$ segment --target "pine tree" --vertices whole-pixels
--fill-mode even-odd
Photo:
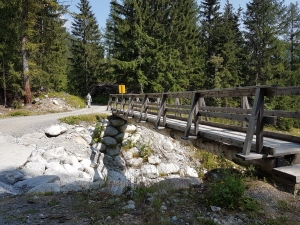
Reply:
[[[183,2],[176,0],[159,0],[151,1],[123,0],[120,4],[115,1],[111,3],[111,12],[107,29],[107,36],[111,45],[110,51],[114,67],[115,80],[119,83],[125,83],[131,90],[136,92],[141,91],[152,92],[175,91],[185,90],[198,83],[200,79],[193,79],[191,83],[189,78],[195,78],[200,72],[202,68],[201,60],[198,60],[200,51],[197,26],[197,4],[192,0]]]
[[[101,71],[101,61],[104,57],[104,51],[102,46],[100,42],[101,36],[95,17],[92,11],[88,0],[81,0],[77,7],[80,11],[80,14],[75,14],[74,18],[74,22],[72,24],[72,35],[75,37],[72,41],[71,51],[72,55],[71,62],[71,72],[68,78],[69,84],[69,88],[72,93],[77,94],[84,96],[88,92],[91,85],[99,81],[100,80],[99,76]]]
[[[248,85],[266,84],[273,83],[274,77],[278,73],[282,72],[283,68],[281,59],[284,51],[284,47],[282,42],[279,38],[282,33],[281,19],[282,19],[283,8],[282,3],[276,0],[253,0],[247,4],[247,9],[244,16],[245,37],[249,55],[248,66],[249,79],[247,82]]]
[[[222,27],[222,23],[220,9],[220,0],[205,0],[201,1],[200,8],[200,12],[201,36],[201,40],[205,49],[205,59],[206,63],[205,74],[206,78],[205,87],[206,89],[219,88],[221,87],[222,79],[221,81],[220,73],[223,68],[223,62],[224,60],[220,53],[221,35]]]

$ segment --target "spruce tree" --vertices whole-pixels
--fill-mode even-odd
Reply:
[[[199,33],[197,27],[197,6],[195,1],[191,0],[183,2],[178,0],[157,0],[151,1],[123,0],[120,4],[115,1],[111,3],[111,12],[107,29],[107,36],[111,45],[110,50],[114,67],[115,80],[119,83],[125,83],[131,91],[140,92],[144,91],[149,92],[178,91],[185,90],[196,84],[200,79],[190,82],[190,78],[198,76],[202,68],[202,62],[199,58],[200,47],[198,37]]]
[[[224,60],[220,53],[220,49],[222,30],[222,24],[220,8],[220,0],[205,0],[200,2],[200,14],[201,36],[201,41],[205,49],[205,59],[206,63],[205,68],[205,77],[206,75],[205,88],[208,89],[217,88],[221,88],[222,82],[220,75],[223,68],[223,62]]]
[[[269,84],[274,82],[276,74],[280,75],[283,69],[282,60],[281,60],[284,49],[283,42],[279,39],[282,34],[282,27],[281,25],[283,10],[282,2],[275,0],[253,0],[247,4],[247,9],[244,15],[245,38],[249,56],[248,65],[248,70],[249,78],[247,82],[248,85]]]
[[[71,68],[70,73],[68,77],[68,85],[71,92],[82,96],[86,95],[92,85],[100,80],[101,66],[101,60],[103,60],[104,55],[104,51],[102,45],[100,41],[101,37],[97,22],[91,8],[90,4],[88,0],[81,0],[77,7],[80,11],[80,14],[75,14],[74,18],[74,22],[72,24],[72,34],[75,38],[70,41],[72,41],[71,50],[72,57],[71,58]]]

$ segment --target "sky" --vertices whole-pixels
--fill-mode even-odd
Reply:
[[[106,25],[106,21],[108,17],[110,10],[110,0],[89,0],[93,12],[97,20],[100,29],[104,29]],[[250,0],[229,0],[229,2],[233,5],[235,9],[237,9],[241,6],[244,10],[246,7],[246,3],[250,2]],[[69,10],[73,12],[78,12],[78,10],[76,6],[81,1],[79,0],[68,0],[64,1],[64,4],[69,5],[70,5]],[[66,19],[68,19],[68,21],[65,25],[69,30],[71,26],[71,17],[66,15]],[[298,1],[294,0],[285,0],[285,4],[288,5],[292,2],[296,3]],[[223,7],[226,2],[226,0],[221,0],[221,8],[224,8]],[[201,0],[197,0],[198,3]]]

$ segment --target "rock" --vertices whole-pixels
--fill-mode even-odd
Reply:
[[[45,170],[45,165],[43,163],[37,162],[28,162],[21,170],[21,172],[27,176],[34,177],[40,176],[44,174]]]
[[[94,143],[92,147],[96,150],[101,152],[105,152],[107,148],[105,144],[101,143],[95,143],[95,145]]]
[[[75,136],[73,139],[74,142],[80,144],[84,145],[88,145],[88,143],[83,137],[78,135],[79,136]]]
[[[35,187],[31,189],[27,192],[28,194],[33,193],[56,193],[60,192],[60,186],[58,184],[54,183],[45,183],[47,184],[42,184]]]
[[[132,133],[136,131],[136,126],[132,124],[125,124],[123,125],[119,128],[120,133],[121,132],[126,133]]]
[[[43,154],[43,158],[44,158],[48,161],[46,162],[51,162],[56,161],[60,162],[61,158],[65,155],[64,147],[59,147],[57,148],[51,149],[44,152]]]
[[[55,105],[59,105],[58,101],[54,99],[53,98],[52,103]]]
[[[177,165],[172,163],[162,163],[157,166],[158,173],[161,174],[165,175],[173,173],[178,173],[180,169],[181,168]]]
[[[135,202],[131,200],[130,200],[126,203],[129,205],[124,206],[123,209],[135,209]]]
[[[120,146],[116,145],[117,146],[108,146],[107,150],[106,148],[106,153],[111,156],[115,156],[119,154],[121,151],[121,150]]]
[[[142,165],[141,170],[141,174],[146,177],[151,179],[156,178],[159,176],[158,170],[157,170],[156,166],[152,165]]]
[[[140,166],[141,166],[143,162],[143,158],[131,158],[133,159],[126,160],[126,165],[129,166],[133,167],[134,168],[140,168]]]
[[[117,143],[117,142],[114,138],[110,137],[105,137],[100,141],[103,143],[107,146],[116,145]]]
[[[57,125],[53,125],[50,127],[45,129],[45,133],[46,135],[51,137],[55,137],[61,134],[66,132],[67,130],[67,128],[63,126]]]
[[[109,124],[114,127],[118,127],[117,128],[125,124],[126,122],[126,121],[119,119],[113,119],[109,121]]]
[[[104,134],[104,136],[114,136],[118,134],[119,133],[117,129],[111,126],[107,126],[105,129]]]
[[[56,162],[50,162],[52,163],[47,163],[46,165],[46,169],[44,174],[47,175],[52,175],[65,174],[68,172],[65,169],[60,163]]]
[[[48,183],[52,183],[59,179],[58,176],[52,175],[45,175],[43,176],[39,176],[28,179],[21,181],[18,182],[14,184],[14,187],[17,188],[28,188],[30,189],[39,185],[45,184]]]
[[[159,157],[158,156],[150,155],[152,156],[148,157],[148,162],[151,164],[156,165],[160,163],[161,163],[161,161]]]
[[[124,140],[125,140],[129,137],[129,133],[120,133],[114,137],[115,140],[120,143],[121,142]]]
[[[4,196],[17,195],[19,194],[19,191],[16,189],[11,185],[10,185],[0,182],[0,196]]]
[[[24,175],[21,171],[16,170],[14,171],[8,172],[8,173],[4,175],[5,179],[8,184],[13,184],[23,179]]]
[[[82,190],[82,187],[77,184],[75,183],[77,182],[72,182],[74,183],[68,183],[60,188],[60,191],[65,193],[72,192],[76,192]]]
[[[196,170],[190,167],[187,167],[185,170],[186,175],[189,176],[194,177],[198,177],[198,174]]]

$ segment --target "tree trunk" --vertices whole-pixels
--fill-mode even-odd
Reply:
[[[26,44],[28,40],[28,37],[26,33],[27,32],[28,8],[28,0],[25,0],[23,1],[22,10],[23,27],[22,42],[21,52],[22,56],[22,61],[23,71],[22,75],[23,81],[24,99],[24,103],[25,105],[29,103],[31,103],[31,93],[29,79],[29,57],[28,52],[26,48]]]

